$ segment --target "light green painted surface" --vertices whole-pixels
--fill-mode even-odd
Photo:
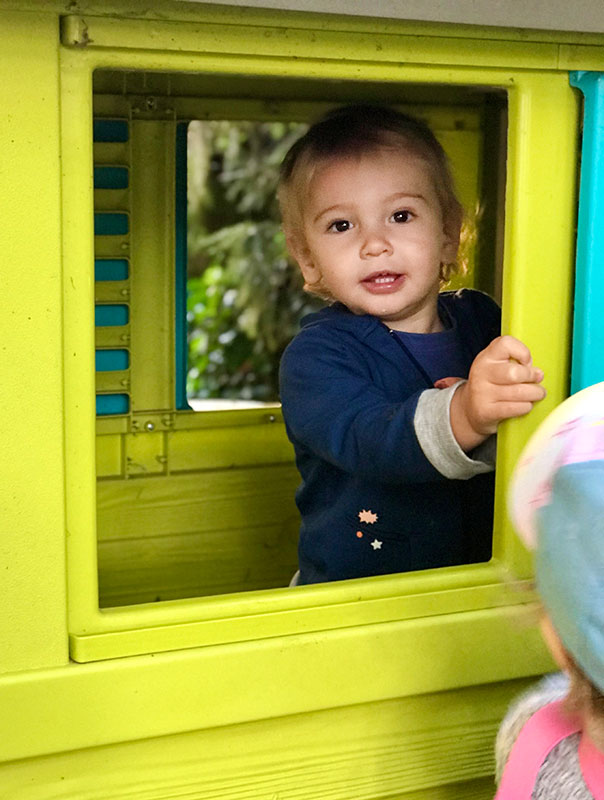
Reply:
[[[499,621],[488,611],[451,614],[448,626],[441,618],[342,629],[337,631],[275,638],[259,643],[254,641],[113,660],[13,676],[0,683],[0,699],[6,712],[0,721],[2,760],[7,760],[200,729],[206,729],[354,705],[415,696],[540,674],[552,667],[534,627],[522,626],[523,618],[511,613]],[[479,717],[489,717],[489,705],[474,710]]]
[[[132,119],[130,126],[131,167],[130,174],[131,218],[131,338],[132,410],[173,410],[175,397],[174,264],[174,187],[175,161],[174,157],[175,123],[171,121]]]
[[[546,72],[531,77],[531,92],[520,86],[509,93],[510,119],[522,120],[521,125],[511,126],[508,141],[509,182],[506,197],[506,222],[504,252],[502,332],[514,334],[529,344],[534,363],[544,370],[547,396],[529,415],[505,426],[505,447],[498,449],[497,474],[498,512],[504,514],[505,488],[517,457],[530,434],[540,422],[569,392],[569,344],[571,336],[576,187],[576,133],[579,123],[579,98],[567,89],[567,74],[553,75]],[[519,541],[513,534],[498,540],[495,554],[514,566],[518,574],[527,574],[527,558]],[[543,131],[556,133],[546,136]]]
[[[65,578],[65,525],[64,514],[60,217],[59,188],[58,73],[56,47],[56,18],[40,13],[24,14],[0,12],[0,104],[5,111],[0,115],[0,142],[2,186],[0,197],[1,370],[0,393],[2,450],[0,473],[0,672],[63,664],[67,660]]]
[[[376,51],[381,62],[400,63],[402,52],[407,62],[454,65],[471,64],[478,67],[530,67],[556,69],[559,48],[556,44],[532,42],[530,47],[513,39],[504,42],[431,36],[423,38],[401,32],[392,33],[388,30],[370,34],[349,30],[344,38],[327,24],[291,28],[280,24],[257,24],[250,20],[243,26],[232,26],[226,30],[220,23],[206,22],[196,24],[167,21],[162,24],[164,50],[184,53],[200,51],[222,53],[229,50],[243,56],[324,59],[327,52],[330,58],[349,58],[352,52],[358,61],[375,59]],[[63,28],[63,42],[76,45],[89,38],[95,47],[128,47],[153,48],[157,42],[157,29],[138,20],[93,19],[73,16],[66,18]]]
[[[222,728],[165,736],[158,739],[106,746],[7,764],[0,774],[7,797],[23,800],[104,800],[127,797],[136,800],[256,800],[262,798],[321,800],[370,800],[400,798],[407,800],[490,800],[493,795],[493,750],[491,745],[498,721],[508,702],[525,682],[429,696],[401,699],[301,715]],[[358,680],[372,680],[372,672]],[[438,786],[455,779],[455,785]],[[481,712],[488,705],[488,715]]]
[[[104,480],[98,486],[98,520],[101,605],[105,607],[163,600],[286,586],[297,568],[297,546],[299,518],[293,495],[300,478],[292,464],[284,466],[253,466],[248,469],[198,471],[153,478]],[[244,442],[253,446],[244,436],[237,441],[240,451]],[[143,434],[137,438],[148,442],[152,438]],[[214,437],[210,437],[203,447],[212,446]]]

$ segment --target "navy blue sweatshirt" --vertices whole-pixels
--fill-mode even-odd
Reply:
[[[490,557],[494,476],[491,472],[460,481],[446,478],[428,461],[415,435],[414,418],[419,396],[443,375],[431,373],[431,364],[421,363],[381,321],[371,315],[355,315],[339,302],[303,319],[302,328],[283,354],[280,378],[283,414],[302,480],[295,499],[302,517],[299,546],[300,583],[304,584],[483,561]],[[440,293],[438,311],[445,325],[458,330],[464,373],[454,377],[467,377],[473,358],[499,334],[500,308],[485,294],[472,290]]]

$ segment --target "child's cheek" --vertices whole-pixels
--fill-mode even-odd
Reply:
[[[545,611],[540,620],[540,628],[542,636],[556,663],[562,670],[567,671],[569,665],[567,652],[563,646],[561,641],[548,615]]]

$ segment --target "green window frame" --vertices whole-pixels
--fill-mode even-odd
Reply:
[[[81,662],[200,648],[231,674],[259,675],[266,653],[283,653],[276,662],[301,678],[295,692],[288,683],[274,686],[271,707],[276,714],[460,687],[539,673],[550,666],[532,630],[511,631],[510,621],[520,620],[533,596],[526,582],[531,576],[530,559],[515,538],[505,515],[504,487],[527,434],[567,392],[567,348],[570,322],[577,110],[559,46],[553,41],[481,40],[479,31],[450,37],[447,30],[413,28],[361,20],[317,25],[306,15],[252,14],[243,25],[234,15],[229,26],[209,8],[202,22],[170,22],[69,17],[63,19],[61,61],[63,156],[70,166],[63,178],[66,443],[70,657]],[[502,426],[499,439],[493,561],[486,564],[322,585],[104,608],[98,604],[97,517],[95,470],[94,383],[91,265],[93,261],[92,192],[92,75],[98,68],[229,76],[253,75],[256,81],[290,80],[292,89],[307,82],[330,84],[335,98],[339,81],[434,88],[435,94],[450,86],[506,92],[509,103],[502,296],[504,330],[531,342],[536,360],[548,375],[548,400],[527,418]],[[151,441],[167,429],[180,439],[183,470],[191,464],[195,435],[210,430],[219,452],[224,418],[210,414],[196,415],[197,432],[182,431],[188,412],[151,414],[132,408],[131,420],[155,425],[149,436],[132,439],[136,457],[158,463]],[[360,690],[353,680],[339,681],[338,662],[358,663],[375,651],[409,654],[404,668],[396,657]],[[267,413],[252,411],[228,419],[258,438],[259,447],[275,448],[275,460],[291,458]],[[314,666],[311,692],[300,672],[311,642]],[[444,643],[464,640],[465,648],[448,647],[446,669],[436,657]],[[240,705],[238,719],[252,718],[258,711],[251,698]],[[218,725],[230,722],[229,713],[215,708],[209,715]],[[518,591],[512,595],[505,591],[505,574],[518,580]],[[107,457],[109,467],[121,468],[123,455]],[[245,664],[231,659],[245,647]]]

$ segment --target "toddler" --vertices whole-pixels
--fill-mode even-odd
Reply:
[[[500,730],[497,741],[498,775],[504,770],[496,800],[598,800],[604,797],[604,382],[571,396],[545,420],[524,450],[511,483],[510,506],[515,525],[528,547],[536,551],[535,564],[537,587],[544,609],[542,632],[556,660],[567,675],[547,678],[513,705]]]
[[[330,301],[328,307],[307,317],[282,357],[280,381],[284,419],[303,481],[295,497],[301,514],[298,583],[305,584],[488,560],[491,554],[493,463],[487,442],[502,419],[526,414],[545,393],[527,347],[511,336],[499,337],[500,313],[496,303],[479,291],[440,292],[457,259],[462,216],[445,154],[430,129],[419,121],[382,106],[350,106],[333,111],[317,123],[289,150],[282,167],[279,195],[287,246],[302,271],[306,289]]]

